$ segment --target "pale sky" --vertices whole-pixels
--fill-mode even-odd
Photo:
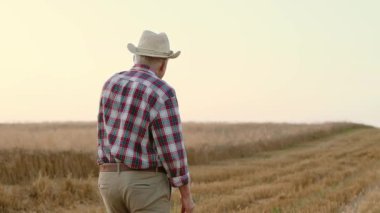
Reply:
[[[177,1],[79,0],[0,0],[0,59],[0,99],[0,122],[83,121],[96,121],[100,93],[104,81],[116,72],[127,70],[133,65],[132,56],[125,46],[130,42],[137,44],[143,29],[168,33],[172,50],[182,50],[180,57],[169,62],[165,80],[176,89],[183,121],[303,122],[348,121],[380,126],[380,0],[295,0]]]

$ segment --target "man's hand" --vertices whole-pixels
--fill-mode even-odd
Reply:
[[[179,187],[181,198],[182,208],[181,213],[191,213],[194,211],[195,205],[194,201],[193,200],[191,195],[189,183],[185,185]]]
[[[182,208],[181,213],[192,213],[194,211],[195,205],[195,204],[192,199],[191,196],[187,198],[181,198]]]

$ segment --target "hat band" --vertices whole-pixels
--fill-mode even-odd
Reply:
[[[171,56],[173,53],[173,51],[166,52],[162,52],[154,50],[141,48],[137,47],[136,49],[135,47],[135,52],[138,53],[146,53],[156,55]]]

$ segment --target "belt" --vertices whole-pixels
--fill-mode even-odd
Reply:
[[[138,171],[153,172],[157,172],[166,173],[165,168],[161,166],[162,167],[144,169],[135,169],[128,167],[124,164],[120,163],[119,168],[121,170],[118,170],[118,164],[116,163],[107,163],[99,165],[100,167],[100,172],[110,172],[127,171]]]

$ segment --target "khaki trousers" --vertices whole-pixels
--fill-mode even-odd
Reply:
[[[123,171],[119,172],[99,172],[98,187],[108,213],[133,213],[158,212],[166,213],[170,212],[170,203],[171,189],[166,174],[159,172],[133,171]]]

